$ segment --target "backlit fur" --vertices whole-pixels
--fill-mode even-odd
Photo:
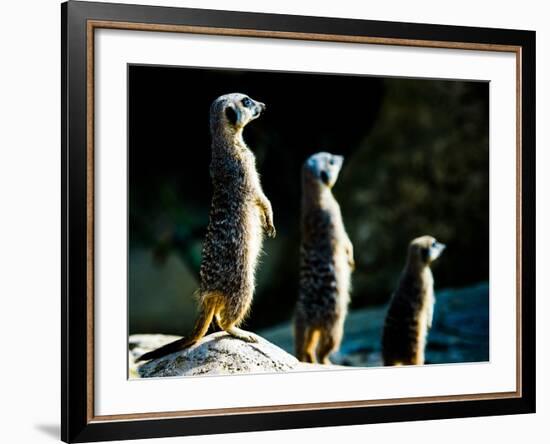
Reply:
[[[256,340],[253,335],[238,328],[249,312],[255,287],[255,273],[265,231],[268,236],[275,237],[272,207],[262,190],[256,167],[255,157],[244,141],[242,134],[244,127],[264,111],[266,105],[238,92],[221,96],[212,103],[210,113],[210,127],[212,139],[212,158],[210,168],[213,190],[208,227],[203,247],[198,296],[200,314],[190,338],[183,339],[143,356],[140,360],[155,358],[188,347],[205,335],[214,318],[219,326],[233,336],[252,342]]]
[[[343,157],[322,152],[310,157],[303,166],[302,179],[301,250],[300,287],[295,316],[295,354],[298,359],[305,362],[316,362],[329,363],[329,354],[338,349],[342,340],[344,323],[347,313],[350,296],[350,285],[351,273],[354,267],[353,248],[345,229],[339,205],[332,193],[332,188],[336,182],[343,163]]]
[[[446,246],[438,242],[432,236],[423,236],[413,240],[409,246],[406,265],[403,271],[397,288],[392,297],[385,322],[382,343],[384,365],[422,365],[425,361],[425,350],[427,335],[432,324],[435,300],[433,288],[434,282],[430,266],[432,262],[438,258]]]

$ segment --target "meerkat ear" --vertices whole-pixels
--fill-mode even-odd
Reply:
[[[428,248],[422,248],[421,251],[421,255],[422,261],[426,263],[429,262],[430,256],[430,249]]]
[[[226,117],[230,123],[230,124],[235,125],[237,124],[238,116],[237,112],[234,108],[233,105],[230,105],[226,107],[225,112]]]

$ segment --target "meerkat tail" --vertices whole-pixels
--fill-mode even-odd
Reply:
[[[136,359],[136,362],[155,359],[183,350],[194,344],[205,335],[213,319],[217,307],[216,298],[206,298],[203,306],[200,312],[191,335],[187,338],[182,338],[150,352],[148,352]]]
[[[156,359],[167,355],[184,349],[187,340],[186,338],[182,338],[157,349],[150,352],[144,354],[136,359],[136,363],[137,362]]]

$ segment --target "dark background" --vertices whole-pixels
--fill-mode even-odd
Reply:
[[[207,223],[211,195],[210,170],[209,106],[216,97],[229,92],[241,92],[267,104],[267,112],[245,129],[244,137],[255,155],[264,190],[273,205],[277,239],[265,239],[253,308],[245,328],[257,330],[290,320],[298,291],[300,176],[301,164],[311,154],[322,150],[345,155],[344,167],[333,191],[342,208],[344,222],[355,248],[356,270],[353,276],[352,310],[386,303],[403,268],[408,242],[419,235],[431,234],[449,246],[434,268],[436,288],[461,288],[488,281],[489,163],[488,82],[385,78],[360,76],[185,68],[131,65],[129,71],[129,333],[187,333],[195,317],[193,292],[196,288],[202,241]]]

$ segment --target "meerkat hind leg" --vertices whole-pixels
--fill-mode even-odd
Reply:
[[[323,364],[331,364],[330,358],[330,354],[339,350],[343,339],[344,329],[344,317],[341,317],[331,325],[327,325],[321,332],[321,339],[318,352],[320,359]]]
[[[424,351],[423,350],[419,350],[412,360],[411,358],[410,365],[424,365],[425,361],[424,355]]]
[[[322,364],[331,364],[329,357],[331,353],[339,347],[339,339],[334,337],[335,333],[330,331],[323,330],[321,334],[321,338],[318,349],[318,353],[319,359]]]
[[[305,330],[304,337],[301,349],[299,352],[299,356],[297,357],[300,361],[310,363],[318,363],[317,359],[316,352],[319,336],[319,330],[311,327],[306,327]]]
[[[306,360],[305,356],[305,352],[306,334],[307,328],[302,318],[296,317],[294,324],[294,336],[295,356],[298,360],[303,362]]]
[[[199,313],[199,315],[195,323],[193,330],[185,342],[185,346],[191,346],[205,336],[215,315],[219,301],[220,296],[215,293],[209,293],[204,296]]]

